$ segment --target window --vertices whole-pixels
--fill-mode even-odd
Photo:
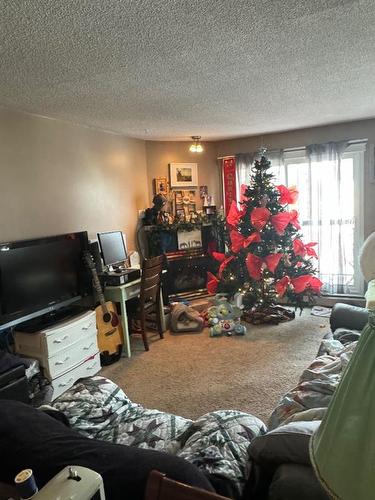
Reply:
[[[299,200],[295,207],[299,212],[304,242],[316,241],[319,258],[316,264],[319,277],[324,282],[323,293],[330,295],[364,295],[364,281],[360,271],[358,257],[363,240],[363,208],[364,156],[367,140],[349,142],[333,143],[269,152],[268,156],[272,164],[271,171],[275,176],[275,183],[289,186],[296,185],[299,191]],[[237,194],[241,193],[241,184],[249,184],[250,170],[256,155],[250,153],[236,155],[236,172]]]
[[[332,295],[363,295],[364,283],[359,267],[358,257],[363,238],[363,170],[365,142],[351,144],[345,150],[340,159],[325,155],[318,157],[309,157],[305,149],[287,150],[273,159],[271,153],[272,171],[276,177],[276,183],[284,184],[288,186],[297,185],[299,192],[299,198],[295,208],[299,211],[304,241],[317,241],[319,258],[317,265],[318,275],[324,283],[322,293]]]

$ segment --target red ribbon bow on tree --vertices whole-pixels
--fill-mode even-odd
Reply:
[[[294,288],[294,292],[298,294],[304,291],[309,288],[316,293],[320,293],[320,290],[323,284],[319,279],[313,276],[309,275],[302,275],[291,280],[291,282]]]
[[[271,212],[266,208],[262,207],[258,207],[253,209],[250,216],[251,224],[259,231],[264,227],[270,218],[271,216]]]
[[[294,292],[298,294],[303,292],[307,289],[311,289],[315,293],[319,294],[321,288],[323,284],[322,281],[315,277],[310,275],[302,275],[291,280],[289,276],[285,276],[281,279],[275,283],[275,288],[279,296],[279,297],[283,297],[290,283],[294,287]]]
[[[222,274],[225,268],[228,264],[230,262],[236,258],[233,256],[226,257],[224,253],[213,252],[212,256],[219,262],[221,263],[218,272],[218,278],[220,279],[222,278]]]
[[[246,266],[250,277],[257,281],[261,279],[262,273],[262,267],[264,263],[269,269],[273,274],[283,255],[283,253],[271,254],[263,258],[250,253],[247,254],[246,261]]]
[[[218,286],[219,280],[219,279],[210,272],[207,272],[207,290],[209,294],[214,295],[216,294]]]
[[[279,280],[275,283],[275,287],[276,291],[279,296],[279,297],[283,297],[287,289],[287,288],[291,281],[289,277],[287,276],[285,276]]]
[[[293,242],[293,249],[296,256],[298,256],[305,257],[306,255],[314,257],[317,259],[318,257],[314,248],[311,248],[317,245],[317,242],[311,242],[307,244],[304,244],[301,240],[297,239],[296,238]]]
[[[291,219],[291,216],[289,212],[281,212],[279,213],[271,216],[271,223],[274,227],[278,235],[283,235],[285,230]]]
[[[236,230],[231,230],[230,233],[230,237],[232,245],[231,248],[232,252],[237,253],[243,248],[245,248],[254,242],[260,242],[261,240],[260,234],[257,232],[252,233],[250,236],[246,237],[241,234]]]
[[[294,186],[287,188],[287,187],[283,185],[278,185],[280,186],[276,186],[280,194],[279,201],[279,203],[283,205],[286,204],[295,204],[298,198],[299,193],[296,187]]]
[[[236,201],[232,201],[231,206],[227,215],[226,220],[229,225],[233,226],[237,226],[239,222],[245,211],[243,207],[240,209],[238,209],[237,203]]]
[[[248,186],[244,184],[241,184],[240,189],[240,202],[247,201],[250,199],[245,194],[248,188]]]
[[[302,228],[301,227],[298,220],[298,212],[295,209],[289,212],[285,211],[271,216],[271,223],[274,227],[278,235],[283,235],[286,227],[289,223],[293,225],[297,230]]]
[[[290,224],[291,224],[298,230],[302,229],[301,228],[298,218],[299,214],[298,214],[297,210],[292,210],[288,213],[290,213]]]

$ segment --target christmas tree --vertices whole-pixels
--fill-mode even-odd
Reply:
[[[232,296],[238,292],[242,294],[245,308],[245,319],[250,320],[262,317],[266,318],[280,316],[281,307],[275,305],[282,296],[289,303],[300,309],[312,303],[315,296],[319,294],[322,283],[315,275],[313,259],[317,257],[314,242],[305,244],[302,240],[301,228],[296,210],[287,207],[296,203],[298,196],[297,188],[274,184],[274,175],[269,172],[270,164],[263,151],[262,157],[254,162],[249,186],[242,186],[240,209],[234,201],[227,216],[227,228],[228,232],[227,245],[228,250],[225,254],[216,252],[212,254],[219,266],[216,275],[209,273],[207,287],[210,293],[224,292]],[[285,319],[282,314],[279,320]]]

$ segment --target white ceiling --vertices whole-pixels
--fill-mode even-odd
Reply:
[[[375,0],[96,0],[0,0],[0,105],[151,140],[186,140],[192,135],[202,135],[203,139],[217,139],[272,132],[357,119],[375,117]]]

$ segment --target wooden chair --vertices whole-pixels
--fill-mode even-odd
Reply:
[[[155,313],[158,332],[161,339],[163,338],[162,321],[160,314],[161,312],[158,303],[160,299],[160,291],[162,270],[164,261],[164,255],[144,260],[142,267],[141,283],[139,305],[139,311],[141,327],[141,334],[146,352],[149,348],[146,332],[146,323],[147,317],[151,312]]]
[[[168,478],[159,471],[152,470],[148,478],[144,500],[229,500],[228,498],[202,489],[186,485]]]

